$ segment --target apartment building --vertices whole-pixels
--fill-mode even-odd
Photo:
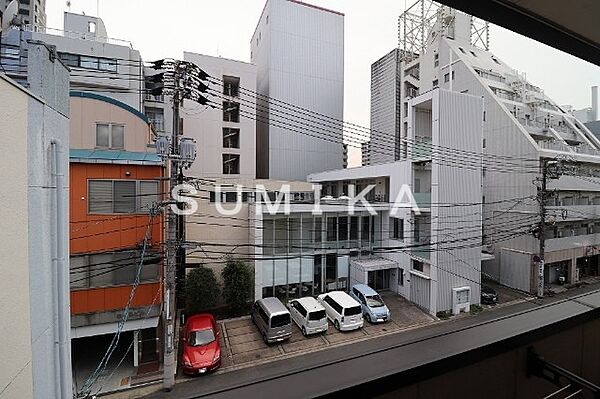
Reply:
[[[437,157],[432,149],[461,140],[466,151],[481,151],[483,103],[481,97],[436,88],[410,101],[409,139],[414,140],[420,138],[429,144],[410,147],[410,159],[364,167],[322,172],[310,175],[308,181],[322,185],[319,207],[322,213],[314,214],[315,204],[303,198],[291,203],[289,215],[281,210],[273,214],[263,201],[256,201],[251,210],[251,221],[256,221],[254,230],[255,258],[255,294],[256,298],[274,295],[286,300],[298,296],[315,295],[332,290],[347,290],[352,284],[365,283],[379,290],[388,290],[400,294],[434,315],[439,311],[459,311],[479,302],[481,252],[478,239],[473,239],[471,232],[481,228],[481,170],[458,170]],[[370,186],[365,198],[372,206],[372,213],[365,204],[357,203],[353,212],[348,209],[351,199]],[[454,229],[452,221],[461,218],[464,230]],[[472,204],[454,208],[439,205],[451,203]],[[414,196],[415,201],[411,206],[410,195]],[[457,247],[456,241],[466,244]],[[457,114],[458,109],[468,110]]]
[[[371,65],[371,89],[370,112],[370,129],[377,132],[371,135],[370,146],[370,160],[373,164],[391,162],[400,159],[399,147],[394,148],[395,143],[399,143],[401,102],[400,97],[400,50],[396,48]]]
[[[78,391],[100,361],[128,308],[127,320],[121,328],[120,345],[114,353],[119,357],[127,355],[118,372],[136,379],[147,370],[157,371],[161,352],[161,335],[158,328],[162,299],[161,271],[162,259],[163,225],[160,213],[151,217],[151,212],[161,200],[163,169],[163,162],[155,153],[149,152],[147,145],[153,134],[147,117],[130,106],[111,97],[95,93],[71,91],[70,160],[70,213],[71,329],[75,385]],[[96,386],[108,390],[119,388],[111,385],[115,381],[106,381]],[[128,300],[135,287],[135,295]]]
[[[251,62],[257,66],[257,92],[262,95],[304,108],[300,119],[290,116],[291,110],[279,109],[262,96],[257,103],[257,178],[304,181],[308,174],[319,171],[341,168],[343,160],[342,129],[340,125],[320,130],[305,127],[319,123],[319,117],[316,113],[339,120],[343,119],[344,67],[344,14],[295,0],[267,0],[251,40]]]
[[[2,339],[2,363],[0,367],[0,384],[3,398],[46,398],[59,399],[72,396],[68,281],[69,277],[68,255],[68,177],[69,115],[68,86],[63,84],[68,78],[68,69],[58,60],[52,57],[52,49],[40,43],[25,43],[28,55],[19,84],[0,71],[0,130],[6,147],[0,161],[2,188],[0,195],[3,206],[0,212],[0,228],[4,232],[0,241],[1,268],[4,273],[0,283],[0,300],[3,305],[0,311],[0,335]]]
[[[184,60],[194,63],[219,82],[209,84],[210,89],[206,96],[222,106],[215,108],[203,106],[188,100],[181,111],[184,134],[196,140],[198,154],[195,161],[188,170],[187,174],[191,176],[210,178],[250,179],[256,178],[256,97],[254,93],[256,88],[256,67],[252,64],[239,61],[187,52],[184,52]]]
[[[46,27],[46,14],[45,10],[46,4],[46,0],[19,0],[18,16],[22,19],[22,23],[26,25],[26,29],[43,32]],[[0,0],[0,11],[3,12],[12,0]]]
[[[557,283],[562,276],[569,284],[598,273],[596,246],[599,240],[593,220],[597,212],[594,206],[599,187],[594,176],[600,164],[600,142],[581,121],[559,106],[539,88],[527,81],[525,76],[504,63],[489,50],[487,25],[478,24],[476,19],[452,9],[422,0],[400,16],[400,99],[402,106],[400,137],[389,149],[400,147],[401,159],[409,158],[411,147],[430,144],[420,138],[410,139],[411,100],[438,88],[480,97],[484,99],[483,132],[480,138],[483,148],[482,176],[483,230],[479,234],[484,252],[482,268],[483,272],[507,285],[534,293],[538,286],[537,267],[533,260],[539,249],[536,229],[539,209],[536,197],[539,189],[532,181],[541,176],[539,166],[542,161],[569,160],[581,163],[577,172],[569,172],[565,166],[559,179],[551,179],[547,186],[556,192],[548,201],[551,224],[547,232],[544,281],[548,288]],[[458,169],[476,166],[473,155],[465,151],[466,141],[458,136],[458,140],[440,149],[437,156]],[[418,10],[422,2],[436,18],[419,19]],[[414,18],[427,32],[425,41],[411,23]],[[501,223],[509,214],[513,223]],[[391,133],[385,134],[382,140],[392,137]]]

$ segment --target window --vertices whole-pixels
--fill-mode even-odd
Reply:
[[[414,260],[412,265],[414,270],[421,272],[423,272],[424,268],[423,267],[423,262],[418,261]]]
[[[91,21],[89,21],[88,24],[88,32],[91,33],[96,33],[96,23]]]
[[[439,65],[439,55],[440,54],[436,53],[434,55],[434,67],[438,67]]]
[[[63,53],[59,52],[58,55],[60,60],[68,66],[72,67],[103,71],[112,72],[117,72],[117,60],[115,59],[81,55],[75,54]]]
[[[455,70],[453,70],[451,74],[452,75],[451,78],[453,80],[455,80]]]
[[[233,128],[223,128],[223,148],[240,148],[240,130]]]
[[[404,239],[404,228],[403,219],[393,218],[394,217],[390,218],[390,238],[402,240]]]
[[[291,322],[289,313],[285,313],[287,314],[274,315],[271,319],[271,325],[270,323],[271,328],[277,328],[282,327],[287,325]]]
[[[240,174],[240,155],[232,154],[223,154],[223,174]]]
[[[228,122],[232,122],[239,123],[240,107],[239,103],[224,101],[223,104],[223,121]]]
[[[433,85],[434,88],[438,86],[438,79],[436,79],[432,81]]]
[[[400,268],[398,270],[398,285],[403,286],[404,284],[404,269]]]
[[[461,47],[459,47],[459,50],[464,54],[466,54],[465,50]]]
[[[152,180],[137,181],[135,180],[88,180],[88,213],[93,214],[132,213],[146,213],[151,207],[153,203],[158,202],[159,198],[159,182]]]
[[[157,132],[165,132],[164,116],[164,112],[162,109],[154,108],[146,108],[146,116],[148,117],[149,121],[154,127]]]
[[[445,83],[449,82],[450,78],[450,74],[448,73],[447,72],[444,76],[444,81]]]
[[[303,305],[297,302],[294,302],[294,308],[304,317],[306,317],[307,313],[307,310],[302,306]]]
[[[471,50],[470,51],[470,52],[473,57],[477,57],[476,53]]]
[[[124,125],[108,124],[100,123],[96,125],[96,147],[100,148],[115,149],[124,149]]]
[[[337,218],[335,217],[328,217],[327,220],[327,241],[336,241],[337,239]]]
[[[224,76],[223,77],[223,94],[233,97],[238,97],[239,95],[239,86],[240,80],[238,77]]]

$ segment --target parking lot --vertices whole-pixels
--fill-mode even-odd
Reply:
[[[240,367],[246,367],[258,362],[262,363],[274,359],[317,350],[336,345],[347,344],[360,340],[375,336],[399,331],[416,326],[432,323],[436,320],[405,299],[395,294],[383,294],[383,298],[391,313],[391,321],[381,324],[370,324],[365,321],[364,328],[349,332],[341,332],[336,330],[331,323],[326,333],[304,337],[294,323],[293,334],[289,340],[278,344],[267,345],[263,341],[255,326],[249,317],[220,321],[218,323],[221,330],[220,340],[222,351],[222,366],[218,372],[223,372]]]

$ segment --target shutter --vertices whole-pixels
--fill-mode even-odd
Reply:
[[[134,213],[136,210],[136,181],[114,181],[114,213]]]
[[[113,198],[112,181],[106,180],[88,180],[88,211],[90,214],[107,213],[113,213]]]
[[[140,189],[139,196],[140,212],[148,212],[151,207],[153,203],[158,202],[158,181],[139,181]]]

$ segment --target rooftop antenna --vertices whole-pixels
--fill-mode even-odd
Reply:
[[[66,2],[66,4],[68,8],[68,12],[71,12],[71,2],[72,1],[68,0]]]

